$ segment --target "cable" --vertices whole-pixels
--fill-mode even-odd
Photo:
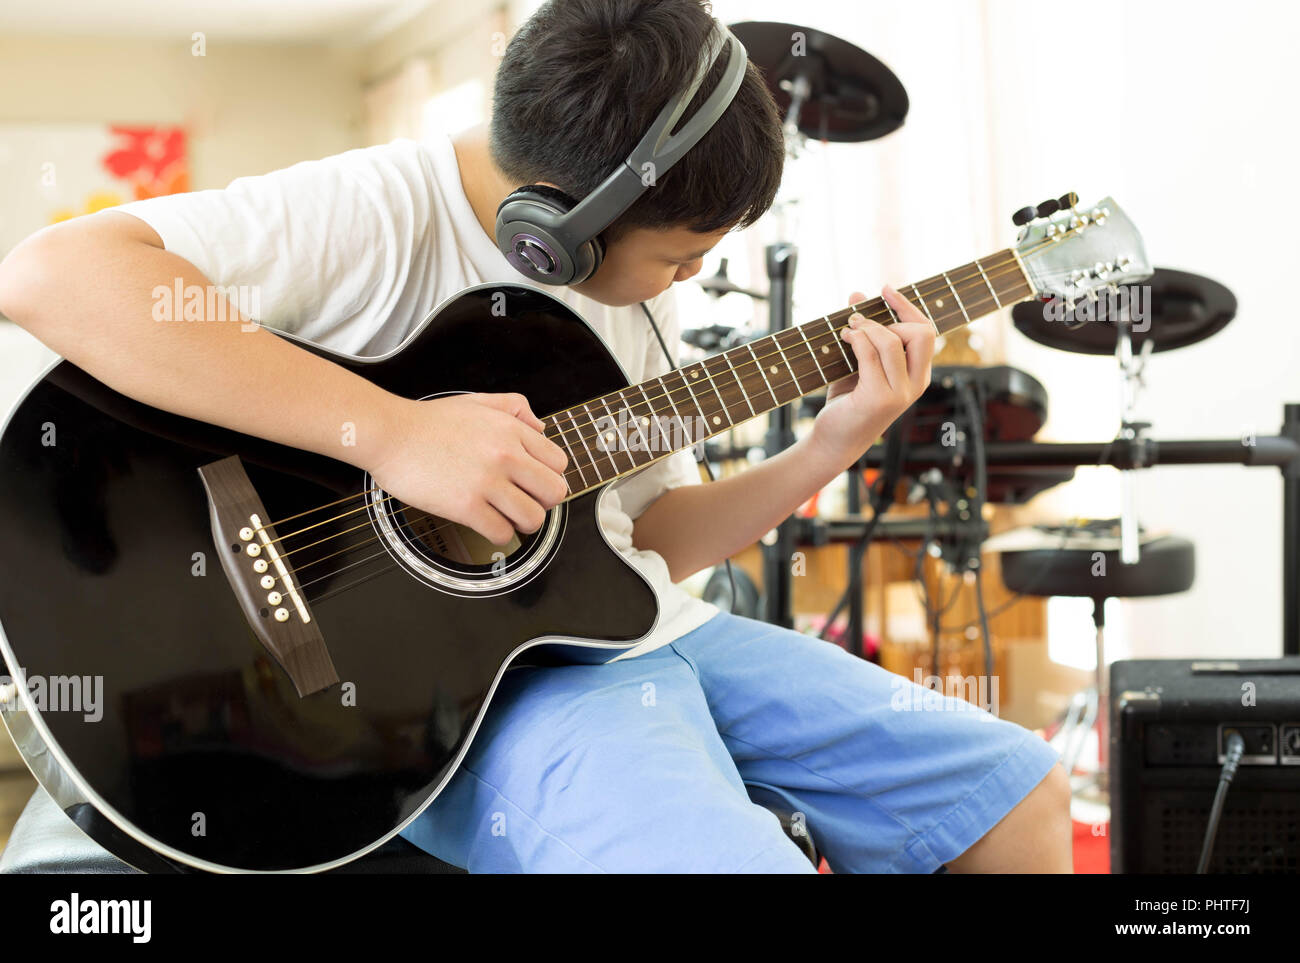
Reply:
[[[674,361],[655,319],[644,301],[639,303],[649,322],[654,332],[670,370],[677,370],[678,364]],[[728,609],[729,613],[734,615],[737,592],[731,560],[728,558],[724,560],[729,582],[729,596]],[[701,460],[711,483],[716,480],[706,455]]]
[[[880,473],[873,487],[868,490],[868,500],[873,510],[873,514],[856,544],[849,549],[848,558],[852,558],[869,544],[879,521],[894,501],[894,490],[898,483],[915,416],[915,404],[905,412],[885,434],[885,455]],[[825,620],[817,638],[825,641],[834,621],[849,602],[852,578],[841,597]],[[850,472],[850,485],[862,484],[856,461]]]
[[[1048,566],[1043,566],[1036,571],[1024,590],[1016,593],[1009,599],[993,609],[988,614],[988,618],[994,618],[1015,605],[1033,596],[1031,591],[1039,585],[1050,570]],[[1068,525],[1062,526],[1061,541],[1056,550],[1064,551],[1071,537],[1086,527],[1081,518],[1075,517]],[[1103,448],[1101,456],[1094,467],[1104,467],[1116,441],[1120,440],[1117,434]],[[963,633],[978,623],[972,621],[960,626],[945,628],[944,632],[955,633]]]
[[[987,463],[982,415],[983,405],[972,382],[964,379],[960,387],[966,406],[975,464],[975,495],[968,499],[969,510],[974,514],[977,522],[981,521],[988,488]],[[975,550],[976,561],[975,574],[976,601],[985,658],[986,678],[991,687],[994,665],[990,631],[983,595],[982,566],[978,544]]]
[[[1244,738],[1235,730],[1228,730],[1226,742],[1227,748],[1225,761],[1221,771],[1219,784],[1213,803],[1198,867],[1197,874],[1207,874],[1212,852],[1227,793],[1245,750]]]

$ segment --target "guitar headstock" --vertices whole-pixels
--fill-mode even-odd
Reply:
[[[1150,278],[1154,270],[1148,261],[1141,237],[1132,223],[1111,197],[1106,197],[1090,208],[1071,206],[1023,225],[1015,249],[1036,292],[1043,297],[1060,296],[1071,306],[1082,297],[1094,299],[1101,290],[1116,291],[1120,285],[1136,283]]]

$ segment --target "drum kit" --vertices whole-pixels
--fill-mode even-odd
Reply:
[[[1277,436],[1191,441],[1158,441],[1135,412],[1151,355],[1197,344],[1220,332],[1236,316],[1237,300],[1225,285],[1199,274],[1162,267],[1144,284],[1068,304],[1058,298],[1016,304],[1010,314],[1019,333],[1054,350],[1115,357],[1122,405],[1118,432],[1110,441],[1051,443],[1033,440],[1047,417],[1047,392],[1031,374],[1013,367],[937,366],[925,395],[849,470],[848,517],[834,519],[791,517],[762,545],[764,578],[761,595],[751,584],[744,594],[752,616],[791,627],[791,558],[799,546],[838,541],[849,543],[848,588],[826,626],[847,606],[849,649],[863,654],[862,565],[867,544],[873,537],[918,538],[954,572],[971,572],[978,580],[981,554],[997,551],[1005,588],[1019,596],[1092,599],[1097,669],[1091,687],[1075,696],[1056,727],[1067,772],[1075,773],[1088,734],[1097,729],[1097,763],[1076,780],[1076,794],[1105,804],[1107,678],[1104,647],[1105,600],[1169,595],[1189,590],[1196,574],[1194,545],[1184,537],[1146,532],[1138,521],[1134,474],[1157,465],[1234,464],[1279,467],[1284,480],[1283,583],[1284,654],[1300,655],[1300,404],[1286,404]],[[882,62],[845,41],[813,29],[780,23],[744,23],[733,26],[785,114],[789,157],[797,157],[806,138],[839,143],[872,140],[896,130],[907,116],[908,97],[897,77]],[[1122,470],[1119,517],[1030,527],[990,537],[982,506],[1019,504],[1074,477],[1075,467],[1105,465]],[[795,245],[781,241],[767,248],[768,291],[743,289],[728,278],[725,260],[717,274],[697,282],[714,297],[737,292],[768,304],[769,334],[790,325]],[[685,332],[684,338],[707,354],[745,341],[745,334],[717,325]],[[904,481],[910,485],[909,501],[930,500],[930,520],[880,518]],[[794,443],[791,405],[770,416],[764,450],[770,456]],[[861,474],[872,467],[881,473],[869,496],[873,513],[863,513]],[[1053,212],[1054,200],[1015,212],[1017,226]],[[977,580],[987,672],[993,674],[981,590]],[[709,444],[710,458],[738,454]],[[711,589],[726,589],[726,580],[713,579]]]

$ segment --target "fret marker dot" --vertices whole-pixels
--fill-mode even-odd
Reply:
[[[823,345],[821,348],[822,353],[825,354],[829,353],[829,349],[828,347]]]
[[[643,416],[641,419],[641,425],[649,425],[650,421],[649,417]]]
[[[942,308],[944,304],[943,298],[942,300],[941,298],[936,300],[936,306]]]
[[[693,378],[698,378],[699,376],[699,371],[694,369],[691,373],[691,374]]]
[[[716,414],[713,418],[713,423],[716,425],[720,424],[720,419]]]
[[[612,443],[615,437],[614,432],[607,432],[605,436],[606,442]]]
[[[770,372],[774,374],[777,372],[777,367],[774,365],[770,367]]]

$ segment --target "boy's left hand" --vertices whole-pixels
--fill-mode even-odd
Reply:
[[[935,327],[919,310],[888,285],[881,292],[900,320],[887,326],[857,314],[850,317],[850,326],[839,332],[844,343],[852,348],[858,371],[829,387],[827,404],[815,421],[811,439],[832,458],[847,464],[860,456],[923,392],[930,381],[932,360],[935,349]],[[850,299],[850,306],[866,300],[865,295],[855,292]]]

